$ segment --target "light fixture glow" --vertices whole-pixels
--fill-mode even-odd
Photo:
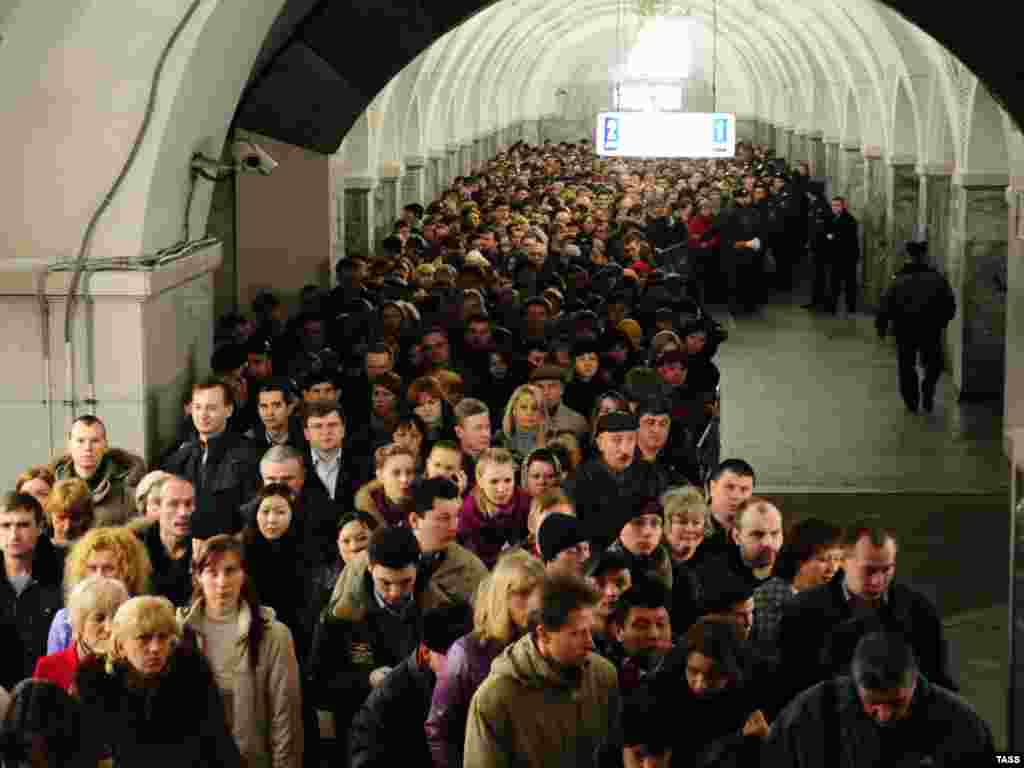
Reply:
[[[646,24],[640,31],[636,45],[630,52],[626,69],[629,78],[665,79],[683,79],[689,77],[692,69],[692,19],[688,17],[656,17]]]

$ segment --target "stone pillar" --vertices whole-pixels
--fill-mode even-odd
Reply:
[[[888,250],[880,254],[877,287],[874,297],[877,301],[891,283],[892,276],[905,262],[905,244],[914,238],[918,223],[920,204],[920,184],[915,165],[905,159],[890,157],[883,167],[883,176],[886,187],[885,198],[887,205],[885,220],[885,241]]]
[[[442,183],[444,188],[450,186],[456,176],[463,175],[461,156],[462,146],[458,144],[450,144],[447,148],[447,162],[445,166],[445,172]]]
[[[401,177],[394,175],[382,176],[379,181],[378,192],[375,202],[379,202],[380,208],[375,219],[377,223],[376,235],[378,242],[390,234],[394,223],[400,215],[401,208],[399,192]]]
[[[827,171],[826,148],[821,133],[817,133],[808,135],[807,161],[810,166],[810,172],[812,177],[820,178],[827,175]]]
[[[830,181],[830,192],[833,193],[841,187],[841,176],[842,170],[840,162],[840,144],[837,139],[836,141],[823,141],[825,148],[825,175]]]
[[[458,174],[465,176],[470,174],[474,164],[474,145],[472,141],[468,141],[461,144],[459,148],[458,159]]]
[[[441,189],[445,163],[447,158],[446,154],[442,152],[432,152],[429,159],[429,163],[427,167],[427,196],[432,201],[438,197]]]
[[[780,145],[777,149],[777,154],[788,161],[792,156],[792,148],[793,130],[789,128],[783,128],[781,131],[781,136]]]
[[[891,244],[887,237],[889,230],[887,219],[888,209],[886,168],[880,155],[863,156],[864,170],[864,183],[857,202],[855,195],[851,195],[851,207],[856,207],[861,221],[863,272],[863,295],[865,303],[869,308],[877,307],[881,292],[889,274]]]
[[[736,118],[736,141],[756,142],[756,120],[751,118]]]
[[[849,202],[851,209],[859,209],[865,190],[865,166],[863,153],[859,146],[843,146],[839,155],[839,170],[836,188],[832,194],[845,197]]]
[[[46,464],[65,449],[67,432],[74,418],[89,412],[104,420],[112,444],[145,457],[150,465],[175,442],[181,421],[183,397],[198,379],[208,374],[215,322],[213,273],[222,261],[221,242],[214,240],[177,261],[148,270],[83,273],[72,315],[71,382],[68,378],[64,326],[71,272],[44,273],[47,265],[20,259],[0,262],[0,344],[5,351],[4,364],[18,373],[0,378],[0,408],[10,439],[0,442],[0,472],[10,479],[33,464]]]
[[[524,120],[522,124],[522,137],[525,142],[536,145],[541,143],[540,129],[541,129],[540,121],[535,118],[530,120]]]
[[[375,194],[377,186],[377,179],[370,177],[347,177],[345,181],[345,233],[346,253],[350,255],[358,254],[366,256],[373,256],[376,244],[374,228],[375,216]]]
[[[403,206],[416,203],[426,206],[425,174],[426,158],[419,156],[407,156],[404,161],[405,171],[402,182],[401,193],[401,202]]]
[[[924,228],[929,244],[929,262],[948,275],[950,266],[948,249],[949,245],[951,193],[951,175],[944,167],[934,167],[920,166],[918,170],[923,188],[923,220]]]
[[[954,382],[963,400],[998,396],[1003,392],[1005,368],[1006,298],[1008,245],[1006,185],[1005,176],[1000,182],[987,176],[976,178],[964,173],[951,187],[949,224],[948,277],[958,298],[958,311],[947,331],[946,346]]]
[[[793,133],[792,144],[792,155],[790,159],[791,165],[795,166],[802,162],[807,162],[807,134],[803,131],[797,131]]]
[[[1006,317],[1006,369],[1004,426],[1008,430],[1024,429],[1024,177],[1011,177],[1010,184],[1006,191],[1008,206],[1008,221],[1007,225],[1009,245],[1007,283],[1008,287]]]

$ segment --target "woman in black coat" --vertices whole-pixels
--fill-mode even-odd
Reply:
[[[173,605],[164,597],[140,596],[123,603],[114,617],[110,657],[90,656],[80,664],[75,683],[83,711],[82,752],[93,766],[101,759],[112,758],[114,768],[179,768],[183,766],[217,768],[241,768],[242,758],[226,721],[225,708],[208,662],[197,652],[176,642],[180,635]]]
[[[273,608],[278,620],[285,624],[292,632],[299,664],[304,666],[310,647],[315,607],[313,559],[311,542],[307,541],[297,520],[302,514],[299,498],[284,484],[269,484],[262,488],[257,498],[255,518],[247,523],[242,535],[250,565],[250,575],[262,605]]]

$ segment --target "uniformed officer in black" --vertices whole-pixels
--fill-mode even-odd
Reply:
[[[909,242],[906,247],[910,261],[897,272],[892,283],[881,300],[876,326],[880,338],[884,338],[890,326],[897,341],[900,392],[910,412],[916,412],[919,404],[928,412],[933,410],[936,384],[943,368],[942,332],[956,313],[956,301],[949,283],[945,277],[926,263],[927,242]],[[919,357],[924,371],[924,379],[919,382],[916,366]]]
[[[857,286],[857,263],[860,257],[858,226],[856,219],[849,212],[846,199],[838,196],[831,200],[832,216],[826,221],[821,242],[826,269],[831,272],[829,281],[830,289],[827,310],[836,315],[840,293],[845,291],[847,311],[852,314],[856,310]]]

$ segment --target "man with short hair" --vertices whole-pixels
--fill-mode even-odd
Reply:
[[[153,568],[151,593],[168,598],[175,606],[187,606],[191,600],[192,586],[191,566],[193,557],[192,530],[192,521],[195,508],[195,493],[192,483],[178,475],[166,478],[161,488],[158,521],[144,523],[135,530],[147,550]]]
[[[540,766],[594,766],[598,752],[608,744],[619,743],[620,696],[616,671],[609,661],[594,654],[591,627],[598,597],[591,587],[577,577],[554,577],[543,585],[538,607],[529,612],[529,632],[504,651],[491,665],[490,674],[472,697],[467,723],[464,764],[476,768],[519,765]]]
[[[415,724],[425,722],[430,711],[433,693],[437,680],[443,676],[446,666],[446,654],[455,641],[472,629],[471,615],[466,605],[427,612],[423,619],[422,639],[416,649],[374,689],[353,718],[349,743],[349,768],[386,768],[400,765],[427,768],[432,764],[424,728],[403,729],[402,738],[395,738],[395,724]]]
[[[341,406],[335,403],[314,403],[303,409],[302,417],[305,437],[309,444],[309,451],[305,454],[306,472],[310,485],[319,487],[338,506],[347,511],[351,509],[358,479],[345,453],[346,422]]]
[[[735,524],[735,518],[741,502],[753,495],[755,480],[754,470],[749,463],[741,459],[727,459],[719,464],[710,475],[708,493],[708,501],[711,514],[707,516],[706,540],[703,545],[706,554],[721,554],[729,551],[731,547],[731,532]]]
[[[93,415],[83,415],[75,419],[68,434],[67,452],[53,462],[52,471],[56,481],[77,478],[85,481],[91,491],[96,525],[119,525],[138,515],[134,501],[135,487],[146,472],[146,465],[142,458],[127,451],[109,447],[106,428],[102,420]]]
[[[622,412],[612,412],[600,417],[595,430],[595,439],[599,454],[579,468],[573,478],[565,484],[565,491],[573,500],[580,518],[587,523],[594,549],[604,549],[619,536],[622,510],[634,508],[636,498],[657,498],[668,488],[666,477],[652,464],[634,461],[638,427],[635,415]]]
[[[431,327],[424,333],[422,343],[428,366],[431,371],[442,369],[456,370],[451,355],[451,349],[449,337],[447,331],[440,326],[435,325]]]
[[[423,612],[454,604],[468,605],[472,602],[479,584],[487,576],[487,569],[477,556],[456,542],[458,519],[462,502],[457,485],[447,478],[438,477],[419,481],[412,488],[412,510],[407,519],[419,546],[418,579],[421,588],[417,596],[417,602]],[[347,593],[355,592],[368,566],[368,556],[360,553],[345,568],[335,588],[333,600]]]
[[[705,582],[716,579],[724,571],[737,577],[754,590],[771,577],[775,562],[783,543],[783,524],[782,513],[775,505],[760,497],[752,496],[740,503],[737,511],[734,526],[730,532],[731,546],[724,552],[714,553],[705,557],[699,568]]]
[[[195,490],[195,514],[192,523],[192,535],[201,541],[221,533],[236,534],[244,525],[240,510],[244,503],[254,495],[259,486],[258,464],[259,448],[254,442],[240,435],[225,431],[227,422],[233,412],[234,404],[231,388],[220,379],[207,379],[195,384],[192,393],[192,417],[198,438],[181,446],[166,461],[164,470],[189,480]]]
[[[486,404],[476,398],[463,398],[454,409],[455,421],[455,431],[463,457],[464,467],[470,486],[474,484],[476,460],[484,450],[491,446],[492,428],[489,409]]]
[[[967,701],[923,675],[912,648],[899,633],[878,633],[868,635],[859,640],[853,655],[850,675],[819,683],[797,696],[774,720],[764,744],[762,764],[784,767],[836,765],[842,768],[857,768],[882,765],[931,766],[941,767],[995,765],[996,754],[990,727]]]
[[[267,380],[257,385],[256,390],[259,423],[244,433],[246,437],[254,441],[258,446],[289,445],[303,452],[306,446],[302,428],[294,414],[298,401],[288,380],[278,378]]]
[[[339,391],[333,374],[325,371],[312,371],[302,381],[302,398],[304,403],[308,405],[319,402],[326,403],[338,402]]]
[[[540,389],[544,400],[543,407],[547,410],[549,427],[552,432],[570,431],[578,435],[589,433],[589,425],[586,419],[579,413],[568,407],[563,401],[565,370],[555,365],[543,365],[530,373],[529,381]]]
[[[23,493],[9,492],[0,499],[0,549],[3,553],[5,574],[0,581],[0,647],[4,651],[0,658],[0,683],[9,690],[18,682],[33,675],[37,660],[46,654],[48,632],[54,616],[62,605],[61,566],[53,545],[43,533],[44,516],[42,507],[34,497]]]
[[[594,553],[585,564],[583,570],[585,578],[598,592],[600,599],[595,609],[595,623],[593,629],[593,635],[597,652],[608,658],[614,640],[608,622],[618,599],[632,584],[632,578],[627,561],[620,551],[606,550],[604,552]]]
[[[622,595],[616,603],[608,620],[609,631],[616,640],[609,658],[618,668],[620,688],[623,694],[628,694],[658,672],[664,659],[673,646],[672,626],[670,617],[671,591],[661,583],[647,578],[640,578]]]
[[[388,672],[412,654],[421,641],[421,611],[415,594],[423,587],[416,577],[421,551],[412,530],[404,528],[380,528],[374,532],[364,558],[367,565],[361,571],[360,578],[347,580],[344,591],[336,591],[316,627],[307,677],[307,690],[315,708],[321,713],[322,736],[336,732],[343,753],[347,753],[347,735],[352,717],[373,689],[382,683]],[[327,725],[333,718],[333,728]]]
[[[859,224],[849,211],[847,199],[836,195],[831,202],[831,216],[826,221],[818,242],[822,252],[821,257],[831,273],[828,283],[831,289],[827,309],[833,316],[837,313],[840,293],[845,292],[847,311],[852,315],[856,308],[858,287],[857,282],[857,264],[860,258]]]
[[[287,445],[270,447],[259,461],[259,472],[262,485],[285,484],[297,497],[299,502],[293,523],[318,560],[314,565],[320,565],[331,561],[336,555],[335,539],[337,522],[341,515],[351,509],[354,490],[350,484],[340,500],[332,500],[319,482],[308,481],[306,455]],[[247,522],[255,521],[258,505],[258,497],[248,501],[242,508],[242,517]]]
[[[444,477],[450,479],[461,487],[463,495],[466,491],[467,478],[462,468],[463,464],[463,455],[458,445],[448,440],[440,440],[433,445],[426,461],[424,474],[425,478]]]
[[[799,593],[784,606],[779,632],[779,647],[782,670],[794,693],[815,683],[847,672],[854,647],[860,638],[875,631],[901,632],[913,648],[922,672],[930,681],[952,690],[958,689],[950,669],[949,649],[941,620],[933,603],[923,594],[894,580],[897,546],[894,534],[888,529],[871,520],[861,520],[848,527],[843,540],[845,555],[844,567],[828,583]]]

